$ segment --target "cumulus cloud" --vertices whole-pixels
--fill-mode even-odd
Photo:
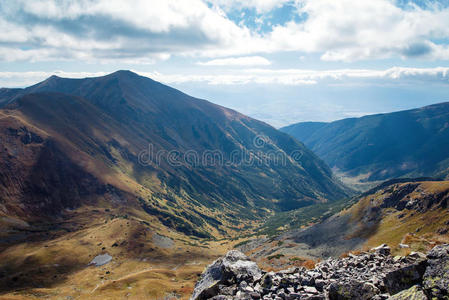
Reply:
[[[298,10],[308,16],[306,21],[301,23],[290,22],[284,26],[276,26],[269,35],[273,45],[281,46],[285,49],[321,53],[323,60],[353,61],[354,60],[391,57],[396,55],[404,57],[417,56],[440,59],[446,59],[448,55],[446,46],[440,45],[433,41],[449,37],[449,9],[438,6],[427,7],[426,9],[411,5],[402,8],[395,5],[395,2],[388,0],[357,1],[345,0],[334,1],[330,0],[303,0]]]
[[[245,57],[235,57],[219,59],[216,59],[204,62],[200,62],[198,63],[199,65],[208,66],[249,66],[266,65],[270,65],[271,63],[269,60],[263,57],[259,56],[249,56]]]
[[[318,53],[325,61],[349,61],[395,57],[436,59],[449,60],[448,40],[449,36],[449,7],[429,3],[425,8],[414,5],[397,6],[395,1],[387,0],[354,1],[350,0],[256,0],[241,1],[229,0],[173,0],[157,1],[135,0],[131,5],[126,0],[34,0],[0,1],[0,61],[78,60],[107,62],[112,61],[143,63],[151,63],[174,55],[185,56],[198,56],[215,58],[287,51],[297,51],[303,53]],[[237,24],[228,17],[227,11],[252,8],[262,15],[286,4],[295,9],[294,13],[306,17],[284,21],[281,25],[270,26],[262,33],[250,29],[241,23]]]
[[[178,1],[180,0],[150,1],[141,0],[130,2],[123,0],[85,0],[79,1],[57,0],[42,0],[34,1],[18,0],[18,1],[0,1],[0,24],[2,28],[0,35],[0,47],[10,50],[0,52],[0,59],[9,61],[20,60],[58,60],[68,58],[90,60],[136,60],[149,61],[175,54],[194,54],[203,50],[219,48],[230,48],[239,41],[250,38],[251,34],[247,28],[239,26],[231,21],[218,9],[209,7],[206,3],[200,0]]]

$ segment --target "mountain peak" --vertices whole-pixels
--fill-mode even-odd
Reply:
[[[118,70],[112,73],[110,74],[132,74],[137,75],[136,73],[129,70]]]
[[[105,76],[106,77],[116,77],[120,78],[129,77],[133,78],[141,76],[136,73],[129,70],[119,70]]]
[[[45,80],[41,82],[36,84],[37,85],[32,86],[32,88],[36,88],[40,87],[47,86],[53,87],[56,86],[61,79],[65,79],[56,75],[52,75],[46,79]]]
[[[138,74],[129,70],[118,70],[116,71],[103,76],[97,77],[80,78],[80,80],[87,79],[91,79],[112,78],[136,78],[141,76]],[[45,83],[46,84],[57,82],[61,80],[75,80],[72,78],[66,78],[55,75],[52,75],[40,83],[39,84]]]

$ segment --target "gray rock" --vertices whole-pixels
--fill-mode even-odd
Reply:
[[[304,286],[304,291],[309,294],[318,294],[318,292],[316,288],[315,287],[311,287],[307,286],[305,288]]]
[[[234,298],[224,295],[217,295],[211,298],[213,300],[231,300]]]
[[[106,264],[110,262],[112,260],[112,256],[106,253],[107,254],[98,255],[88,264],[90,265],[101,266]]]
[[[192,300],[199,299],[199,300],[211,298],[219,294],[219,284],[235,281],[237,277],[248,279],[252,281],[260,279],[262,277],[262,273],[255,262],[250,261],[248,257],[239,251],[235,250],[231,250],[222,258],[218,259],[208,266],[195,286],[195,288],[191,298]]]
[[[400,299],[411,299],[424,300],[426,296],[432,299],[448,299],[449,279],[449,245],[438,246],[429,252],[427,256],[416,251],[405,257],[390,257],[388,245],[380,245],[371,252],[340,259],[328,259],[317,265],[315,269],[309,270],[299,268],[276,272],[262,272],[240,252],[231,252],[221,259],[217,260],[207,268],[196,287],[192,299],[216,299],[220,300],[235,299],[279,299],[283,300],[298,299],[320,300],[329,299],[369,299],[373,300]]]
[[[270,288],[272,285],[274,280],[274,276],[275,276],[274,272],[267,272],[261,279],[261,281],[262,287],[266,288]]]
[[[322,290],[326,284],[326,281],[324,280],[319,279],[315,280],[315,286],[317,289]]]
[[[355,299],[366,300],[370,299],[380,292],[379,291],[378,288],[371,284],[358,281],[358,280],[353,279],[348,282],[344,283],[334,283],[330,285],[328,293],[329,300],[346,300]]]
[[[254,299],[261,299],[261,297],[260,293],[256,292],[254,292],[250,293],[250,294],[253,300]]]
[[[390,247],[388,245],[384,244],[383,244],[379,246],[371,249],[371,251],[378,253],[383,256],[390,255],[391,251]]]
[[[288,300],[301,299],[301,295],[298,293],[294,292],[289,294],[288,294],[286,298]]]
[[[426,291],[433,297],[440,299],[448,299],[449,291],[449,245],[440,245],[435,247],[429,252],[427,256],[428,260],[428,266],[426,269],[423,279],[423,284]]]
[[[428,298],[420,286],[416,285],[406,290],[404,290],[388,298],[388,300],[428,300]]]
[[[171,239],[167,237],[160,235],[156,233],[153,233],[152,240],[154,244],[158,247],[166,249],[172,248],[174,245],[174,241]]]
[[[410,253],[407,257],[407,258],[418,259],[426,259],[426,255],[424,253],[418,252],[414,252],[414,251]]]
[[[391,294],[395,294],[401,291],[409,288],[421,282],[423,276],[426,269],[427,261],[424,259],[421,258],[417,259],[411,264],[403,266],[389,272],[385,274],[384,284],[387,292]]]
[[[221,285],[219,285],[220,294],[232,296],[236,294],[237,289],[236,285],[227,286]]]

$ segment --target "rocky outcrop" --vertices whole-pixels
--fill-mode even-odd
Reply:
[[[213,299],[217,300],[244,299],[274,299],[279,300],[302,299],[371,299],[375,300],[388,299],[448,299],[449,275],[449,245],[440,245],[431,250],[426,257],[424,253],[413,252],[406,256],[390,256],[390,248],[386,245],[381,245],[368,252],[364,252],[358,255],[349,254],[347,258],[335,259],[328,259],[320,263],[312,270],[296,267],[277,272],[268,272],[262,271],[242,253],[234,250],[229,252],[225,257],[219,259],[207,267],[195,288],[192,299]]]
[[[446,245],[435,246],[427,255],[428,261],[428,266],[426,269],[424,276],[423,284],[428,293],[439,299],[449,299],[449,247]]]
[[[233,288],[238,282],[243,290],[250,292],[244,288],[246,288],[255,281],[260,280],[263,274],[255,262],[250,261],[248,257],[239,251],[233,250],[228,252],[226,256],[215,261],[207,267],[200,280],[196,285],[191,299],[197,299],[199,300],[211,298],[219,294],[223,293],[232,295],[234,290]]]
[[[406,290],[404,290],[394,295],[387,300],[427,300],[428,298],[421,286],[417,285],[414,286]]]

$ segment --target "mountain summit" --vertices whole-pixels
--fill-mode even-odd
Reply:
[[[66,209],[113,200],[119,203],[124,203],[157,218],[164,225],[186,234],[202,237],[224,233],[236,221],[257,219],[272,211],[288,210],[318,202],[330,201],[344,197],[348,192],[333,179],[330,169],[301,143],[268,125],[234,111],[188,95],[155,81],[128,71],[119,71],[102,77],[79,79],[70,79],[53,76],[42,82],[24,89],[2,90],[3,108],[0,131],[4,146],[1,150],[0,182],[3,186],[0,193],[0,199],[6,208],[2,213],[23,216],[40,214],[59,215]]]

